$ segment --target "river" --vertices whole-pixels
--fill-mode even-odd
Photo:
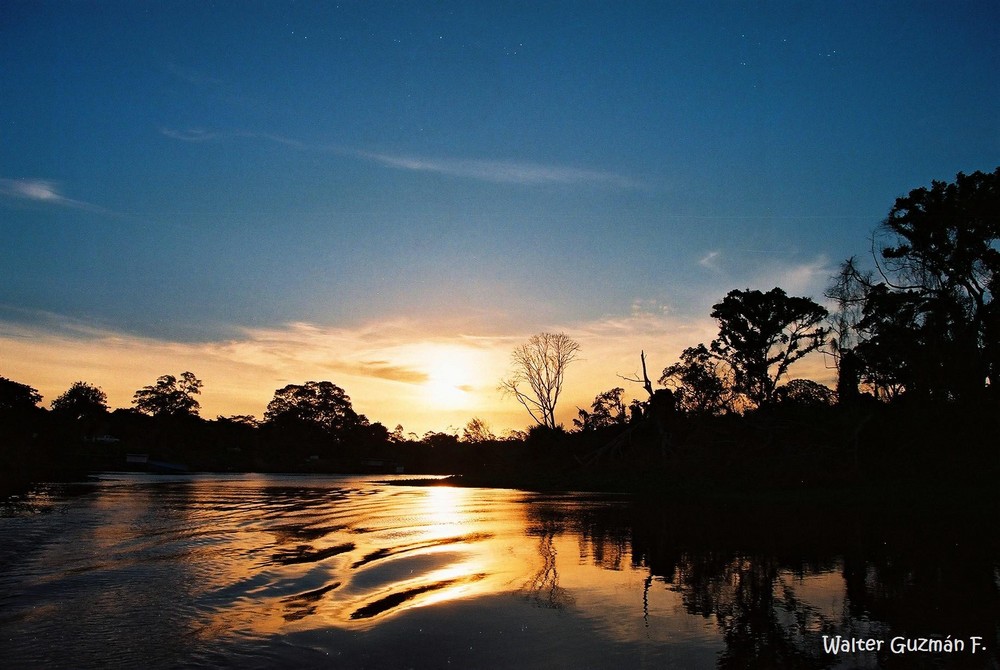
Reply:
[[[711,668],[776,667],[997,667],[1000,623],[1000,565],[994,512],[932,515],[874,510],[869,513],[820,513],[785,507],[641,505],[621,496],[388,484],[384,478],[259,475],[160,476],[109,472],[88,483],[44,486],[27,499],[0,508],[0,657],[6,668],[327,667]]]

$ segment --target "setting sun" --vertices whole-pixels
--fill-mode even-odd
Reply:
[[[428,402],[439,408],[455,409],[469,406],[474,401],[471,393],[473,378],[472,369],[467,362],[468,356],[465,352],[450,349],[446,351],[438,351],[434,353],[432,360],[428,366],[428,380],[425,384],[425,388]]]

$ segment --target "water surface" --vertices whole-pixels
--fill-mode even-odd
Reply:
[[[623,497],[438,487],[395,486],[361,477],[239,476],[197,475],[170,478],[110,473],[89,484],[50,487],[0,517],[0,651],[7,667],[267,667],[296,665],[342,667],[804,667],[883,667],[944,664],[996,667],[1000,569],[994,545],[945,523],[951,534],[909,523],[837,522],[832,528],[792,512],[753,521],[744,511],[635,505]],[[971,654],[828,653],[822,641],[837,635],[891,640],[894,636],[983,637],[988,651]],[[979,535],[992,537],[995,528],[978,528]]]

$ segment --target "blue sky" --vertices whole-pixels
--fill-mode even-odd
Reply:
[[[229,346],[284,332],[291,348],[303,326],[344,338],[333,371],[374,362],[431,375],[418,358],[391,359],[391,347],[486,340],[503,352],[534,331],[556,328],[586,340],[587,333],[618,333],[621,357],[636,357],[636,344],[657,352],[661,368],[705,331],[711,305],[732,288],[783,288],[818,299],[837,261],[868,250],[867,236],[899,196],[916,187],[1000,164],[1000,7],[995,2],[803,3],[169,2],[9,2],[0,3],[0,315],[0,374],[45,388],[48,401],[78,377],[66,352],[83,347],[115,359],[114,341],[172,349],[194,366],[197,347]],[[217,400],[218,410],[260,414],[279,382],[319,378],[328,370],[272,368],[253,398]],[[152,369],[88,367],[100,385],[148,383]],[[619,382],[611,368],[590,371],[577,405]],[[364,347],[403,322],[405,334],[375,352]],[[334,382],[364,388],[357,369]],[[406,388],[372,390],[385,403]],[[460,408],[470,416],[481,408],[472,399]],[[24,363],[31,345],[39,363]]]

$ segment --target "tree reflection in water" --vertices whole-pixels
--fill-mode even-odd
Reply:
[[[529,536],[538,538],[538,550],[541,561],[539,568],[521,590],[529,598],[540,606],[553,609],[559,609],[572,601],[566,590],[559,586],[559,576],[556,563],[557,555],[554,539],[565,530],[564,516],[557,511],[543,507],[537,510],[537,518],[533,518],[526,531]]]
[[[567,596],[559,587],[553,538],[562,533],[575,534],[580,545],[579,560],[614,571],[628,558],[634,568],[648,569],[642,602],[644,622],[649,625],[649,591],[659,584],[679,594],[686,612],[715,620],[727,646],[718,659],[719,668],[826,668],[842,663],[884,667],[938,667],[943,663],[965,667],[997,667],[1000,657],[1000,551],[996,509],[878,511],[867,509],[759,507],[734,508],[673,505],[593,505],[561,506],[556,500],[529,505],[529,533],[538,537],[543,566],[526,589],[545,605],[559,607]],[[937,637],[968,640],[981,635],[986,649],[974,655],[892,654],[888,646],[892,637]],[[821,636],[870,637],[886,641],[880,652],[853,656],[826,654]]]
[[[793,587],[783,586],[778,594],[779,576],[784,567],[778,560],[766,555],[704,553],[699,555],[685,554],[678,558],[673,574],[662,576],[663,580],[679,591],[688,612],[706,617],[714,616],[726,643],[726,649],[719,660],[719,668],[769,667],[780,668],[819,668],[832,666],[833,657],[823,655],[819,631],[831,632],[837,627],[814,608],[796,598]]]

